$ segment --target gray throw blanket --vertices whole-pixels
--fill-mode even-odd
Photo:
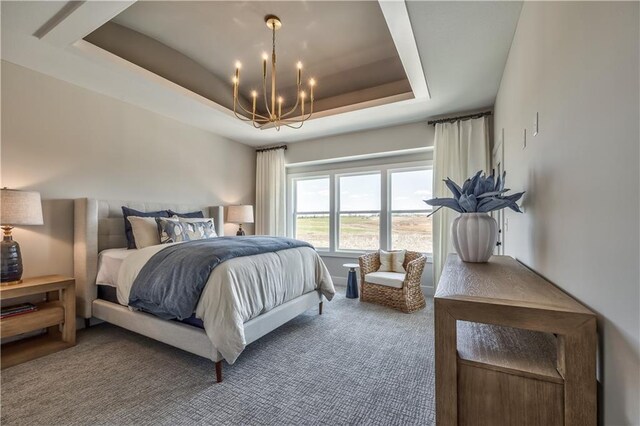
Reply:
[[[212,271],[221,263],[232,258],[255,255],[300,247],[313,247],[305,242],[287,238],[259,236],[249,236],[245,237],[222,237],[186,242],[169,246],[152,256],[143,267],[133,283],[129,298],[129,306],[143,310],[164,319],[186,319],[192,315]]]

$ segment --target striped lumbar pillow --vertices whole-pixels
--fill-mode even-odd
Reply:
[[[389,251],[379,250],[380,262],[381,264],[378,270],[380,272],[391,272],[406,273],[406,272],[403,266],[404,260],[405,260],[406,250],[401,250]]]

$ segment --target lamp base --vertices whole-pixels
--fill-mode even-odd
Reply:
[[[236,236],[245,236],[245,232],[242,228],[242,226],[240,223],[239,227],[238,232],[237,230]]]
[[[3,239],[0,244],[0,283],[3,285],[15,284],[21,281],[21,279],[23,272],[23,268],[20,247],[18,243],[11,238],[10,230],[3,228],[5,234]]]
[[[1,287],[15,285],[20,284],[24,281],[21,279],[20,280],[14,281],[0,282],[0,285]]]

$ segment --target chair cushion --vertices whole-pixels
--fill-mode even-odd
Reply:
[[[405,279],[405,274],[401,273],[391,272],[373,272],[365,275],[365,281],[369,283],[381,285],[396,288],[402,288],[402,285]]]

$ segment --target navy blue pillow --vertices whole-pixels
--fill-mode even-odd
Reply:
[[[147,217],[170,217],[169,211],[165,210],[158,211],[152,212],[143,212],[123,206],[122,205],[122,210],[124,218],[125,233],[127,240],[127,249],[136,249],[135,239],[132,230],[131,224],[127,218],[128,216]]]
[[[168,210],[170,216],[176,216],[184,218],[204,218],[204,215],[202,211],[197,211],[185,213],[178,213],[171,210]]]

